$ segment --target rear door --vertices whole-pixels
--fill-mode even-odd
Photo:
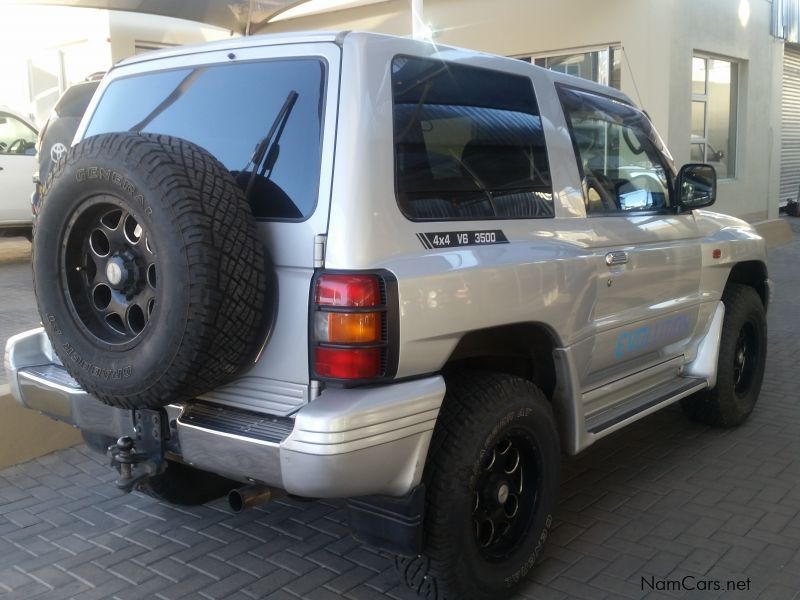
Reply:
[[[171,135],[195,142],[217,156],[245,191],[250,185],[250,204],[261,231],[269,259],[270,299],[263,316],[267,330],[262,351],[252,368],[239,380],[204,397],[215,402],[282,415],[290,414],[309,399],[308,348],[308,297],[315,261],[315,241],[327,231],[341,49],[333,43],[316,42],[219,50],[134,63],[114,69],[92,102],[98,105],[77,139],[104,132],[130,130]],[[264,169],[254,169],[251,161],[256,147],[274,126],[273,142]]]
[[[681,357],[697,324],[700,303],[698,275],[702,264],[698,230],[692,213],[675,214],[670,196],[674,175],[669,156],[647,117],[634,107],[614,99],[579,89],[560,87],[559,92],[581,172],[587,217],[594,232],[597,301],[594,312],[594,349],[584,385],[584,392],[652,367],[671,364],[671,360]],[[664,378],[677,377],[679,360],[676,367],[664,369]]]
[[[35,145],[37,132],[13,114],[0,111],[0,224],[25,223],[30,224],[32,219],[31,204],[31,195],[33,188],[32,176],[36,170]]]

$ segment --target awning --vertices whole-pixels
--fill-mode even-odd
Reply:
[[[308,0],[0,0],[0,7],[4,4],[33,5],[46,5],[101,9],[135,12],[190,20],[216,26],[246,35],[263,27],[270,19],[291,8]]]

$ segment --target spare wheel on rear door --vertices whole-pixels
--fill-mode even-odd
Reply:
[[[45,330],[67,371],[90,393],[110,405],[127,408],[155,407],[195,397],[228,381],[252,360],[264,331],[265,283],[263,247],[245,196],[222,164],[201,147],[175,137],[130,133],[112,133],[89,138],[76,145],[51,173],[37,221],[32,257],[36,298]]]

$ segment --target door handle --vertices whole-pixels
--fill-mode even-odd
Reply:
[[[628,262],[628,256],[627,252],[623,251],[610,251],[605,256],[605,261],[608,267],[617,265],[624,264]]]

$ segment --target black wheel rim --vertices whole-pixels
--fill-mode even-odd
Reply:
[[[734,389],[737,396],[741,397],[747,395],[751,388],[757,366],[757,359],[759,351],[759,346],[755,326],[750,322],[746,322],[739,331],[734,351],[733,364]]]
[[[507,559],[527,537],[533,523],[541,481],[541,467],[535,443],[525,431],[515,428],[504,434],[483,459],[473,492],[473,528],[475,541],[481,556],[488,561],[497,562]]]
[[[160,270],[154,245],[140,218],[118,199],[108,196],[98,196],[85,201],[74,214],[68,226],[64,241],[62,258],[66,297],[70,306],[85,330],[97,341],[113,345],[128,345],[138,342],[145,333],[157,307]]]

